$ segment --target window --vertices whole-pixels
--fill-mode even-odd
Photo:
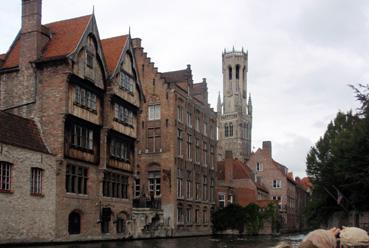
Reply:
[[[229,123],[229,136],[232,137],[233,135],[233,123],[231,123],[233,122]]]
[[[158,104],[154,105],[152,105],[148,106],[148,120],[160,120],[160,105]]]
[[[70,213],[68,219],[68,233],[71,234],[80,234],[81,224],[81,218],[80,214],[76,211],[74,211]]]
[[[178,167],[177,170],[177,198],[183,198],[183,180],[182,169]]]
[[[203,216],[202,214],[203,220],[203,224],[207,224],[208,222],[208,212],[206,208],[204,208],[203,211]]]
[[[160,183],[160,171],[152,171],[154,172],[149,172],[148,181],[149,179],[149,192],[150,196],[153,195],[155,196],[153,197],[159,197],[161,194]]]
[[[199,139],[196,139],[196,149],[195,160],[198,164],[200,161],[200,143]]]
[[[273,188],[281,188],[282,187],[282,183],[281,180],[273,180],[273,186],[272,184]]]
[[[198,224],[200,223],[200,211],[201,210],[197,209],[195,211],[195,223]]]
[[[91,110],[96,111],[96,94],[95,94],[90,91],[83,88],[79,86],[75,86],[75,91],[74,104],[75,104],[88,109]]]
[[[9,163],[0,161],[0,192],[10,192],[11,190],[11,173],[12,165]]]
[[[111,216],[112,212],[111,208],[105,207],[101,209],[101,233],[109,233],[109,223],[111,219]]]
[[[208,201],[207,200],[208,196],[207,198],[208,188],[207,190],[208,184],[208,180],[207,176],[203,176],[203,187],[202,194],[203,192],[203,197],[202,197],[204,201]]]
[[[192,137],[189,133],[187,136],[187,156],[188,160],[190,160],[191,162],[192,158]]]
[[[160,127],[155,127],[157,128],[148,128],[148,137],[147,141],[148,143],[148,147],[147,147],[149,152],[160,152],[161,150],[161,132]]]
[[[258,171],[263,171],[263,164],[261,162],[257,162],[256,169]]]
[[[116,159],[122,160],[126,162],[129,162],[129,145],[128,143],[115,138],[112,138],[110,145],[110,156]]]
[[[141,193],[141,189],[140,180],[141,179],[137,178],[135,180],[135,189],[134,194],[135,198],[136,198],[140,197]]]
[[[236,67],[236,79],[239,79],[240,65],[237,64]]]
[[[84,167],[72,165],[67,165],[66,172],[66,192],[81,194],[87,194],[87,187],[88,173],[88,169]]]
[[[177,120],[180,122],[184,121],[183,120],[183,107],[181,106],[177,106]]]
[[[115,103],[114,106],[114,112],[115,114],[114,119],[120,122],[133,126],[133,112],[129,110],[123,106],[119,104]]]
[[[214,168],[214,146],[212,145],[210,145],[210,166],[213,170]]]
[[[231,195],[228,195],[228,204],[232,204],[233,203],[233,199],[234,199],[233,195],[229,194]]]
[[[198,182],[196,182],[196,189],[195,187],[196,193],[195,191],[196,196],[196,200],[200,200],[200,195],[201,197],[200,192],[200,183]]]
[[[188,207],[186,213],[186,222],[187,224],[191,224],[192,222],[192,211],[191,207]]]
[[[224,125],[224,129],[225,135],[224,133],[225,137],[227,137],[229,136],[229,127],[228,123],[225,123]]]
[[[43,170],[40,168],[31,168],[31,178],[30,183],[31,181],[30,190],[32,195],[41,195],[42,193],[42,178]]]
[[[210,202],[214,202],[215,185],[215,181],[214,178],[211,178],[210,183]]]
[[[186,188],[186,198],[188,199],[192,199],[192,173],[191,171],[187,171],[187,175]]]
[[[109,197],[118,198],[128,199],[128,176],[123,175],[106,171],[105,173],[104,171],[103,186],[103,196]]]
[[[179,129],[177,129],[177,154],[178,156],[182,156],[182,149],[183,135],[183,131]]]
[[[120,77],[119,84],[120,88],[121,88],[131,93],[133,93],[134,85],[134,79],[129,75],[124,72],[121,71],[120,73]]]
[[[93,150],[93,130],[83,126],[76,124],[74,124],[73,127],[72,141],[72,145],[78,148],[81,148],[89,150]]]
[[[178,207],[177,210],[177,222],[178,224],[182,224],[184,222],[184,218],[183,209],[182,207]]]
[[[228,68],[228,77],[230,81],[232,78],[232,68],[230,65]]]
[[[206,137],[207,135],[207,122],[204,122],[204,126],[203,133]]]
[[[86,63],[87,67],[88,67],[92,69],[93,67],[94,57],[92,53],[88,52],[87,53]]]
[[[116,220],[116,232],[119,233],[124,233],[126,228],[125,227],[125,219],[121,218],[123,217],[118,217]]]
[[[222,193],[218,193],[218,200],[219,206],[220,208],[224,208],[225,206],[225,194],[221,192]]]
[[[207,161],[208,163],[207,158],[207,151],[208,153],[207,149],[207,145],[204,141],[203,146],[203,154],[204,162],[203,160],[205,168],[207,165]]]
[[[281,201],[281,196],[272,196],[272,199],[275,200]]]
[[[200,117],[198,111],[196,114],[195,128],[197,132],[198,131],[199,133],[200,129]]]
[[[187,112],[187,125],[190,127],[192,127],[192,114],[189,112]]]

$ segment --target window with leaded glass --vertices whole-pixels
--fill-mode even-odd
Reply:
[[[202,194],[203,192],[203,197],[202,197],[204,201],[206,201],[208,197],[207,198],[208,188],[207,190],[208,184],[208,180],[207,176],[203,176],[203,187]]]
[[[93,150],[93,130],[84,126],[78,124],[74,124],[73,126],[72,135],[72,144],[74,147],[81,148],[89,150]]]
[[[147,148],[149,152],[160,152],[161,150],[161,131],[160,127],[156,127],[154,128],[148,128],[147,131]]]
[[[114,158],[128,162],[129,162],[129,145],[127,142],[114,138],[111,139],[110,150],[110,156]]]
[[[155,104],[157,105],[149,105],[148,108],[148,120],[160,120],[160,104]]]
[[[186,187],[186,198],[188,199],[192,199],[192,173],[191,171],[187,171]]]
[[[77,85],[75,87],[75,91],[74,104],[78,105],[84,108],[86,108],[90,110],[96,111],[96,98],[97,100],[96,94],[88,90]]]
[[[133,112],[127,108],[121,105],[122,104],[115,103],[114,106],[114,112],[115,114],[114,119],[125,124],[127,124],[133,126]]]
[[[188,160],[190,160],[191,162],[192,158],[192,137],[189,133],[187,136],[187,156]]]
[[[124,72],[120,72],[120,77],[119,86],[123,89],[131,93],[133,93],[134,85],[135,81],[131,76]]]
[[[83,194],[87,194],[87,189],[88,173],[88,169],[85,167],[73,165],[67,165],[66,170],[66,192],[72,193]]]
[[[181,129],[177,129],[177,154],[178,156],[182,156],[183,154],[182,147],[183,143],[182,145],[183,141],[183,131]]]
[[[128,176],[120,174],[107,171],[105,173],[104,171],[103,186],[103,196],[109,197],[118,198],[128,199]]]
[[[200,161],[200,143],[199,139],[196,139],[196,151],[195,158],[195,162],[199,163]]]
[[[149,172],[148,178],[149,184],[148,183],[149,188],[149,192],[150,196],[152,195],[155,197],[159,197],[161,194],[161,184],[160,171],[152,171],[154,172]]]
[[[11,180],[12,170],[12,166],[10,163],[2,161],[0,161],[0,192],[10,192],[11,190]]]
[[[43,169],[39,168],[31,168],[31,178],[30,183],[31,183],[30,187],[30,191],[32,195],[40,195],[42,194],[42,190],[43,178],[42,179],[43,173]]]

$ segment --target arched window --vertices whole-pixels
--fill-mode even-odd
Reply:
[[[246,80],[246,68],[244,65],[243,70],[243,80]]]
[[[229,130],[228,123],[225,123],[224,126],[225,137],[228,137],[229,135]]]
[[[228,68],[228,72],[229,80],[233,79],[232,78],[232,68],[230,65]]]
[[[68,222],[68,233],[71,234],[80,234],[81,228],[81,218],[80,213],[76,211],[72,211],[69,215]]]
[[[126,229],[126,225],[127,215],[123,212],[119,214],[115,222],[116,224],[116,232],[119,233],[125,233]]]
[[[229,136],[233,136],[233,124],[231,123],[229,123]]]
[[[240,66],[238,63],[236,66],[236,79],[239,79],[239,76]]]

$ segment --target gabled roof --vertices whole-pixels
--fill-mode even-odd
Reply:
[[[109,73],[113,73],[118,63],[123,49],[125,45],[128,40],[128,35],[121,35],[123,36],[119,36],[105,39],[101,40],[102,45],[104,54],[105,56],[107,67]]]
[[[0,54],[0,60],[4,60],[6,55],[7,54]]]
[[[49,31],[51,39],[48,41],[42,51],[41,60],[47,60],[61,57],[65,57],[74,51],[82,37],[92,16],[93,15],[88,15],[79,17],[55,22],[47,24],[43,26]],[[3,64],[2,68],[12,68],[18,66],[20,53],[20,35],[18,35],[12,45],[10,49],[6,55],[4,64]]]
[[[252,176],[252,171],[243,163],[239,160],[237,159],[233,159],[232,163],[233,169],[233,179],[250,179]],[[219,161],[217,164],[217,178],[220,180],[224,180],[225,178],[225,161],[223,160],[224,161]]]
[[[160,75],[162,75],[162,78],[164,78],[166,82],[171,83],[176,83],[186,81],[191,78],[191,72],[187,69],[183,69],[185,70],[181,70],[166,72],[164,72]]]
[[[45,153],[49,153],[42,139],[38,128],[34,121],[1,111],[0,112],[0,143],[16,146],[28,149]]]

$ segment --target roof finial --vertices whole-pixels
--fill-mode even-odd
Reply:
[[[129,25],[129,38],[131,35],[131,29]]]
[[[94,6],[93,4],[93,9],[92,13],[94,16]]]
[[[235,50],[233,45],[233,47],[233,53]]]

